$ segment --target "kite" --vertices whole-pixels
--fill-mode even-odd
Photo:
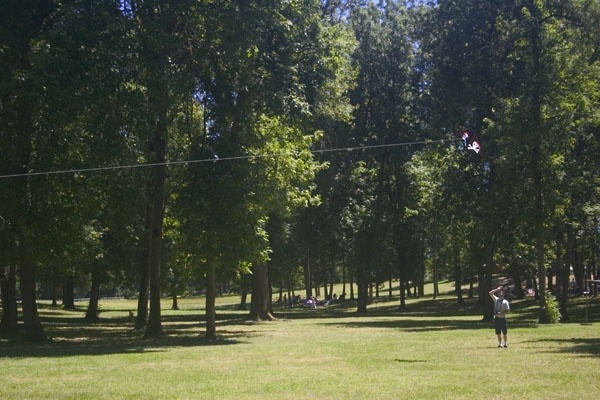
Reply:
[[[471,136],[467,131],[464,131],[462,135],[461,142],[461,150],[465,149],[473,151],[478,155],[481,149],[480,144],[475,140]]]

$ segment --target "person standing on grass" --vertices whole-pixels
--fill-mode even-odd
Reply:
[[[507,336],[507,325],[506,314],[510,312],[510,306],[508,301],[504,297],[504,291],[502,286],[497,287],[499,288],[494,289],[489,292],[490,297],[494,300],[494,324],[495,330],[498,340],[498,347],[508,347]],[[504,341],[504,346],[502,343],[502,338]]]

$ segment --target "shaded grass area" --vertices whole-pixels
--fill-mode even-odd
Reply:
[[[42,304],[39,312],[52,342],[32,345],[15,338],[1,338],[0,343],[0,398],[5,399],[214,399],[293,399],[297,398],[346,399],[477,399],[506,398],[550,399],[597,398],[600,383],[600,299],[590,299],[588,307],[584,298],[573,298],[569,324],[537,325],[537,304],[531,299],[513,301],[509,325],[510,349],[497,349],[491,322],[482,320],[480,308],[474,299],[459,305],[450,295],[437,298],[410,299],[405,309],[400,309],[398,298],[381,298],[370,306],[367,315],[356,314],[355,303],[347,301],[316,309],[274,307],[278,321],[257,323],[247,320],[248,312],[236,310],[237,298],[220,298],[217,309],[218,341],[204,340],[203,299],[182,299],[179,310],[169,310],[167,300],[163,312],[164,336],[157,338],[144,338],[143,333],[135,331],[128,314],[135,306],[135,301],[115,300],[101,302],[102,311],[98,323],[85,322],[85,308],[68,311]],[[586,312],[591,325],[584,325]]]
[[[123,352],[144,352],[146,347],[201,346],[228,345],[243,342],[254,332],[249,328],[261,324],[248,320],[248,311],[238,311],[236,303],[226,303],[236,299],[231,297],[217,307],[218,340],[214,341],[204,340],[204,312],[201,299],[184,299],[182,310],[162,310],[163,334],[160,338],[145,338],[142,331],[133,330],[133,319],[127,315],[135,303],[127,300],[104,301],[103,311],[97,321],[91,322],[84,319],[85,309],[82,305],[74,310],[66,310],[41,303],[39,307],[41,319],[51,341],[43,344],[24,343],[19,337],[0,337],[1,357],[23,356],[30,352],[35,356],[44,356],[44,348],[52,349],[47,356],[53,356],[63,346],[66,354],[107,354]],[[491,329],[492,321],[482,321],[481,308],[474,299],[459,304],[451,296],[443,296],[437,299],[427,297],[410,301],[408,307],[400,308],[396,298],[382,298],[370,305],[367,314],[357,314],[355,302],[346,301],[315,309],[295,307],[291,308],[275,305],[273,310],[280,321],[306,320],[315,326],[342,328],[355,328],[398,329],[408,332],[425,332],[462,330]],[[513,301],[513,312],[509,318],[511,329],[537,327],[538,303],[531,299]],[[571,323],[585,325],[584,322],[600,321],[600,299],[574,298],[571,307]],[[589,349],[592,353],[600,355],[592,340]]]

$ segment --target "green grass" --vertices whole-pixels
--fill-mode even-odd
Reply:
[[[203,299],[181,299],[179,311],[169,310],[170,302],[165,300],[163,312],[164,337],[148,340],[133,330],[127,313],[137,305],[133,300],[102,301],[101,321],[92,325],[83,322],[84,308],[69,312],[41,304],[40,311],[46,331],[54,340],[49,344],[30,345],[13,338],[0,340],[0,399],[9,399],[397,399],[596,399],[600,393],[600,298],[591,298],[587,314],[591,325],[584,325],[585,299],[574,299],[571,322],[557,325],[536,325],[536,304],[531,300],[514,301],[509,324],[509,349],[499,349],[490,323],[482,322],[478,306],[471,300],[460,306],[449,295],[438,298],[409,299],[406,310],[398,310],[398,299],[378,302],[370,306],[367,316],[356,315],[354,304],[344,303],[314,310],[276,308],[277,321],[254,323],[246,320],[247,313],[235,310],[238,297],[222,297],[218,303],[218,341],[206,341],[203,337]]]

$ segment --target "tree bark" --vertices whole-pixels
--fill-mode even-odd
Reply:
[[[363,314],[367,313],[367,309],[369,298],[368,300],[369,283],[365,277],[359,277],[357,280],[357,311],[359,314]],[[404,292],[404,288],[405,287],[401,286],[401,291]]]
[[[546,280],[545,245],[545,232],[544,223],[546,212],[544,195],[542,155],[542,135],[543,131],[542,114],[542,71],[541,34],[543,19],[540,9],[535,1],[530,0],[528,7],[532,16],[531,21],[535,25],[531,27],[530,39],[532,48],[532,72],[531,97],[529,107],[531,118],[530,129],[532,137],[531,168],[532,172],[533,190],[534,224],[535,246],[540,307],[539,312],[539,323],[548,323],[549,319],[546,309],[546,298],[545,294],[547,285]]]
[[[561,289],[560,294],[560,303],[559,301],[560,308],[561,320],[565,321],[569,320],[568,311],[569,283],[570,269],[570,265],[574,265],[574,254],[575,240],[571,227],[567,227],[567,233],[566,252],[564,262],[560,254],[558,244],[556,254],[557,254],[556,261],[559,281],[557,286]]]
[[[27,341],[40,342],[47,339],[46,335],[44,331],[39,317],[36,300],[36,295],[35,264],[27,254],[23,254],[25,249],[22,249],[22,253],[20,259],[20,287],[22,303],[24,330],[24,336]]]
[[[161,297],[160,270],[165,199],[164,190],[166,175],[167,128],[166,124],[167,116],[166,105],[163,100],[157,100],[167,96],[157,81],[149,86],[149,100],[151,112],[156,118],[153,135],[148,145],[149,151],[153,158],[154,164],[148,184],[146,220],[145,261],[147,264],[144,268],[149,277],[143,276],[142,286],[148,283],[149,293],[149,305],[150,309],[145,332],[145,337],[156,337],[162,335],[161,312]]]
[[[455,290],[457,297],[457,302],[460,304],[464,302],[462,294],[462,274],[460,262],[460,250],[457,246],[454,249],[454,268],[455,286]]]
[[[100,278],[98,269],[99,267],[96,263],[92,266],[91,279],[91,284],[90,297],[86,314],[85,320],[90,321],[97,321],[98,317],[100,290]]]
[[[150,283],[150,310],[147,328],[145,334],[146,337],[160,336],[162,334],[161,315],[161,297],[160,270],[162,234],[164,211],[164,197],[165,165],[159,165],[154,167],[154,174],[151,185],[153,189],[151,195],[152,209],[150,246],[148,261],[149,261]],[[160,163],[164,162],[164,150],[158,150],[162,153],[158,158]],[[162,137],[159,141],[163,141]]]
[[[208,261],[207,281],[206,300],[205,310],[206,314],[206,331],[205,338],[211,340],[216,340],[216,309],[215,305],[216,301],[216,277],[217,261],[215,258],[211,257]]]
[[[311,254],[307,253],[306,258],[304,269],[305,291],[306,299],[310,299],[311,298],[313,294],[312,289],[312,277],[311,264],[310,255]]]
[[[21,213],[18,230],[16,235],[18,244],[19,272],[23,320],[26,340],[37,342],[47,340],[39,317],[36,301],[36,268],[34,258],[34,245],[32,237],[32,221],[33,217],[31,206],[32,191],[30,178],[25,178],[23,184],[17,186],[16,198],[20,200]],[[34,103],[29,97],[28,88],[21,88],[26,91],[20,94],[16,107],[17,119],[17,131],[20,135],[15,145],[20,172],[27,173],[31,154],[33,150],[33,138],[35,130],[33,119],[34,112],[32,107]],[[32,67],[29,61],[30,44],[26,42],[20,49],[21,70],[26,71]]]
[[[177,293],[173,293],[171,297],[172,299],[172,304],[171,309],[174,310],[179,310],[178,303],[178,298]]]
[[[268,272],[268,265],[264,261],[259,263],[255,263],[252,268],[252,288],[251,305],[250,318],[255,321],[268,320],[276,320],[272,313],[271,294]]]
[[[405,279],[402,272],[401,271],[399,279],[400,293],[400,303],[399,307],[402,309],[406,309],[406,302]]]
[[[4,334],[13,334],[17,332],[18,326],[18,311],[16,295],[16,280],[15,267],[10,265],[5,267],[5,271],[2,275],[0,291],[1,292],[2,308],[2,319],[0,322],[0,332]]]
[[[486,251],[485,260],[486,261],[485,266],[479,266],[480,276],[479,304],[483,306],[483,321],[491,321],[494,317],[494,304],[488,293],[492,289],[493,279],[493,273],[495,268],[494,257],[495,238],[492,232],[488,232],[487,242],[485,246]]]
[[[63,297],[62,295],[63,308],[67,310],[75,310],[74,297],[74,289],[73,276],[69,274],[65,277],[63,285]]]
[[[147,322],[148,314],[149,285],[149,272],[146,268],[142,268],[142,276],[140,284],[140,288],[138,296],[138,303],[136,320],[135,325],[135,330],[141,330],[145,328]]]
[[[437,241],[434,237],[434,247],[435,245],[432,264],[433,286],[433,299],[435,299],[439,296],[438,267],[438,265],[439,255],[437,254],[438,250]]]
[[[238,307],[238,310],[243,310],[243,311],[247,310],[247,300],[248,292],[251,288],[251,276],[248,274],[244,274],[241,278],[240,286],[241,294],[240,303]]]
[[[137,313],[135,327],[136,330],[143,330],[146,326],[148,315],[148,306],[150,287],[150,270],[149,253],[151,237],[151,219],[152,211],[149,202],[146,207],[146,212],[145,229],[143,245],[143,254],[141,268],[139,293],[138,294],[138,300]]]

